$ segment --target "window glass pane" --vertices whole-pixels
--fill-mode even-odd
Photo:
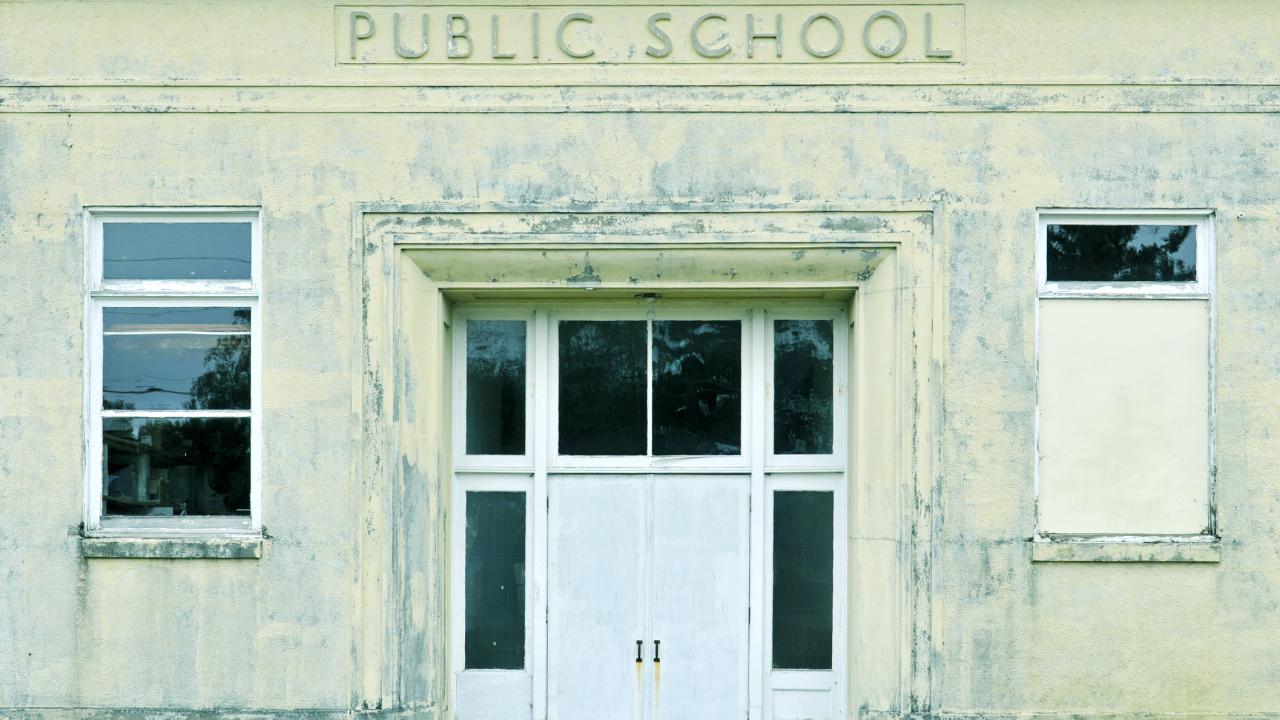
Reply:
[[[834,493],[826,491],[779,491],[774,493],[772,645],[772,667],[779,669],[830,669],[832,665],[834,532],[833,527]]]
[[[250,420],[246,418],[210,418],[172,419],[103,417],[103,514],[110,515],[180,516],[185,515],[248,515],[250,504]]]
[[[560,321],[558,334],[559,362],[559,453],[566,455],[646,455],[646,361],[647,327],[645,321],[593,321]]]
[[[1196,280],[1196,226],[1162,225],[1049,225],[1047,229],[1047,280],[1052,281],[1145,282],[1192,282]]]
[[[521,669],[524,665],[525,626],[525,494],[521,492],[467,492],[466,503],[465,581],[465,668],[470,669]]]
[[[251,224],[247,222],[107,222],[103,224],[103,279],[170,280],[211,279],[226,280],[251,280]]]
[[[732,455],[740,453],[741,400],[741,321],[654,321],[653,326],[653,451],[655,455]]]
[[[250,409],[250,310],[246,308],[187,308],[116,307],[103,309],[103,408],[121,410],[218,409]]]
[[[831,454],[833,450],[833,322],[829,320],[779,320],[774,322],[774,454]]]
[[[468,320],[467,326],[466,369],[466,454],[497,455],[524,455],[526,384],[526,322],[517,320]]]

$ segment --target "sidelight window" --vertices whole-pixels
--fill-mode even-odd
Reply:
[[[257,273],[258,221],[256,213],[207,211],[159,212],[103,212],[90,213],[89,373],[90,441],[88,528],[95,531],[245,531],[259,528],[255,499],[257,471],[258,293]]]

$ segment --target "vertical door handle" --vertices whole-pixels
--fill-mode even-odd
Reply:
[[[643,640],[636,640],[636,654],[635,663],[642,663],[642,650]]]
[[[661,663],[660,652],[660,640],[654,640],[654,650],[653,663]]]

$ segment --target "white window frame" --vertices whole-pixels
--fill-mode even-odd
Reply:
[[[1218,536],[1216,497],[1216,371],[1217,325],[1215,212],[1211,209],[1080,209],[1038,208],[1036,221],[1035,254],[1038,289],[1035,316],[1036,385],[1037,399],[1035,421],[1033,469],[1036,509],[1034,542],[1145,543],[1214,542]],[[1047,299],[1089,299],[1101,301],[1123,299],[1195,300],[1207,302],[1209,311],[1208,368],[1209,413],[1207,446],[1208,462],[1207,519],[1204,533],[1177,535],[1120,534],[1114,535],[1042,534],[1040,526],[1040,453],[1041,409],[1039,404],[1042,301]],[[1196,280],[1192,282],[1050,282],[1047,278],[1047,226],[1062,225],[1188,225],[1196,227]]]
[[[676,302],[675,304],[659,303],[652,309],[652,320],[716,320],[741,322],[740,431],[740,452],[736,455],[678,456],[580,456],[559,454],[559,357],[558,322],[582,320],[626,320],[645,321],[650,319],[650,310],[643,306],[625,308],[558,306],[548,311],[548,403],[550,412],[547,419],[549,471],[558,473],[579,471],[600,472],[662,472],[696,470],[707,472],[742,474],[750,471],[751,443],[749,400],[751,372],[751,333],[750,312],[744,306],[729,302],[707,303]],[[646,335],[646,450],[651,454],[653,428],[652,405],[653,380],[651,359],[652,333]]]
[[[455,468],[459,470],[476,469],[494,471],[508,470],[525,473],[532,472],[535,414],[535,388],[534,379],[537,375],[537,362],[535,343],[536,328],[534,310],[530,308],[510,308],[502,309],[474,307],[452,314],[453,367],[457,369],[453,378],[453,453]],[[466,451],[467,413],[467,325],[471,320],[503,320],[524,321],[526,326],[524,441],[524,453],[520,455],[469,455]]]
[[[261,233],[260,212],[257,208],[209,207],[205,208],[86,208],[84,217],[87,254],[85,324],[87,330],[85,374],[85,505],[83,518],[86,534],[109,536],[261,535],[261,498],[262,432],[261,411],[262,323],[261,312]],[[132,411],[121,414],[102,410],[103,309],[109,307],[245,307],[251,309],[250,344],[250,410],[218,410]],[[250,424],[250,516],[104,516],[102,509],[102,418],[119,414],[141,417],[248,417]],[[170,223],[197,222],[249,223],[251,232],[251,280],[109,280],[103,278],[103,225],[114,222]]]
[[[848,403],[848,310],[847,306],[836,309],[804,308],[774,308],[765,310],[766,336],[764,380],[766,390],[764,419],[767,450],[766,471],[784,470],[827,472],[842,471],[846,464],[847,413],[842,410]],[[824,455],[778,454],[774,452],[774,429],[775,415],[773,411],[775,395],[774,378],[775,343],[774,320],[832,320],[833,326],[833,453]]]
[[[1180,297],[1209,299],[1213,291],[1215,271],[1213,245],[1212,210],[1110,210],[1040,209],[1037,216],[1036,247],[1037,285],[1040,298],[1067,297],[1117,297],[1121,298]],[[1047,277],[1047,226],[1064,225],[1188,225],[1196,227],[1196,280],[1192,282],[1103,282],[1049,281]]]
[[[534,549],[533,545],[535,514],[532,476],[523,475],[466,474],[458,476],[452,499],[454,521],[451,528],[451,542],[458,561],[451,563],[451,595],[455,619],[452,623],[452,656],[453,668],[460,673],[518,677],[532,676],[533,666],[535,622],[532,569],[534,565]],[[515,492],[525,494],[525,615],[523,668],[517,669],[465,668],[465,645],[466,577],[465,573],[466,531],[466,500],[469,492]]]

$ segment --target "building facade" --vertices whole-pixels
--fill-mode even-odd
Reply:
[[[471,720],[1280,717],[1280,343],[1280,271],[1273,238],[1280,218],[1280,14],[1266,2],[1192,0],[713,4],[439,4],[1,1],[0,8],[0,665],[0,718],[401,717]]]

